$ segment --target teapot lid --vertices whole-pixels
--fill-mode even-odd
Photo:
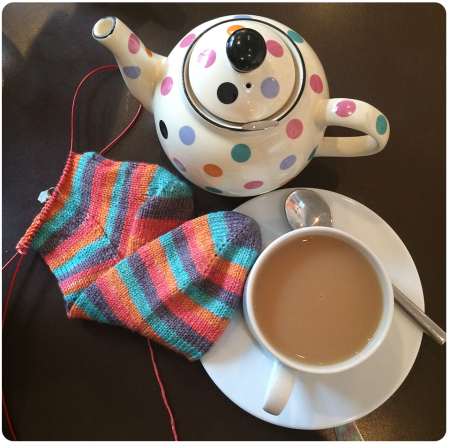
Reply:
[[[261,21],[243,19],[226,21],[214,26],[203,33],[191,47],[188,56],[184,81],[199,103],[208,114],[233,123],[241,123],[257,122],[274,115],[289,102],[294,91],[294,86],[299,84],[299,75],[303,78],[303,69],[299,67],[289,48],[289,39],[283,36],[281,31]]]

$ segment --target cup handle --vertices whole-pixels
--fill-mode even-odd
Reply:
[[[265,396],[263,409],[268,413],[276,416],[280,414],[286,405],[293,389],[296,378],[296,373],[292,370],[279,362],[278,360],[274,360],[272,369]]]
[[[390,130],[390,126],[385,116],[377,109],[371,105],[363,101],[340,98],[335,99],[322,100],[316,109],[315,120],[318,127],[324,130],[328,126],[341,126],[351,128],[362,132],[368,135],[363,136],[347,137],[324,137],[315,154],[317,156],[340,157],[349,157],[364,156],[374,154],[382,150],[385,146],[389,138]]]

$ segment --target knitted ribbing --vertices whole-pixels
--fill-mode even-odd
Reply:
[[[175,228],[193,217],[193,200],[190,187],[160,166],[131,162],[114,162],[90,151],[82,155],[71,153],[57,188],[18,245],[19,250],[25,250],[29,244],[40,253],[57,278],[66,300],[70,301],[108,269],[146,243]]]
[[[253,219],[236,212],[219,212],[200,217],[184,224],[144,246],[112,267],[70,302],[69,316],[85,318],[126,327],[183,354],[191,360],[198,359],[206,353],[222,334],[241,300],[245,279],[261,248],[261,237],[259,227]]]

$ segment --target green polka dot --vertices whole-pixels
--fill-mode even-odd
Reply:
[[[222,194],[222,191],[218,189],[211,187],[205,187],[206,190],[210,191],[215,193]]]
[[[249,159],[251,155],[251,151],[249,147],[245,144],[237,144],[232,148],[231,153],[232,158],[237,162],[241,162],[239,163],[245,162]]]
[[[291,30],[290,29],[287,33],[289,37],[293,40],[298,43],[303,43],[304,41],[302,37],[298,34],[295,32]]]
[[[318,146],[317,145],[311,153],[308,159],[309,162],[314,156],[317,150]]]
[[[388,124],[387,125],[387,120],[383,115],[379,115],[376,121],[376,130],[378,134],[382,135],[386,133]]]

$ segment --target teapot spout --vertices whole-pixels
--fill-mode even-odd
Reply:
[[[109,16],[98,21],[94,26],[92,30],[92,34],[94,38],[108,48],[112,52],[116,59],[125,82],[133,96],[149,111],[153,113],[153,101],[155,89],[157,83],[160,75],[161,69],[167,58],[154,53],[147,49],[137,36],[122,22],[115,17]]]

